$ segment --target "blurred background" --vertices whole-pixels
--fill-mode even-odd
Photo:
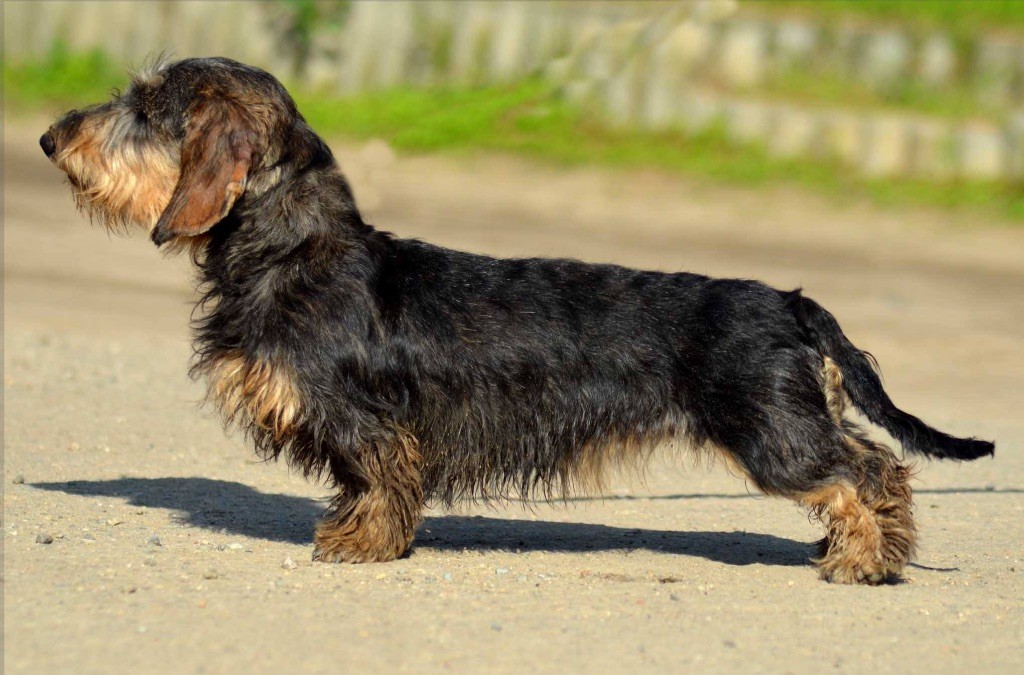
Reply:
[[[560,672],[636,672],[642,664],[672,672],[805,672],[822,669],[1020,672],[1021,513],[1024,508],[1024,419],[1024,0],[602,1],[421,1],[108,2],[4,1],[4,451],[3,455],[4,655],[6,672]],[[128,82],[126,71],[159,55],[226,55],[266,68],[286,83],[304,114],[333,147],[367,220],[380,228],[465,250],[505,256],[565,256],[644,268],[762,279],[780,288],[800,287],[835,313],[850,339],[879,358],[892,399],[947,432],[998,440],[995,461],[922,466],[915,484],[923,547],[909,583],[872,593],[826,587],[803,565],[821,531],[784,500],[750,500],[751,488],[724,471],[651,470],[646,483],[610,478],[607,501],[581,501],[568,508],[463,507],[474,519],[430,514],[410,560],[338,570],[309,563],[313,519],[327,490],[279,467],[254,462],[249,444],[196,407],[204,385],[188,380],[189,318],[197,297],[186,257],[163,259],[143,233],[110,238],[75,211],[62,177],[37,146],[40,135],[61,111],[102,100]]]
[[[1001,216],[1024,221],[1024,3],[1013,0],[848,0],[749,2],[731,0],[657,1],[430,1],[284,0],[257,2],[68,2],[5,2],[4,55],[5,111],[45,110],[95,100],[125,82],[125,66],[138,65],[162,51],[178,57],[222,54],[266,68],[288,82],[316,128],[335,137],[384,139],[393,149],[418,152],[459,149],[508,151],[562,163],[656,168],[751,185],[781,180],[836,194],[862,193],[876,200],[990,208]]]

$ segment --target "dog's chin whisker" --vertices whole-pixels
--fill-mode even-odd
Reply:
[[[129,95],[61,119],[51,130],[78,209],[117,235],[141,227],[164,252],[188,252],[197,265],[202,293],[193,315],[196,357],[191,373],[207,380],[208,396],[228,425],[247,435],[261,458],[284,458],[308,477],[325,477],[339,490],[315,532],[314,560],[351,563],[392,560],[408,552],[426,505],[527,497],[564,498],[580,490],[600,490],[610,472],[638,470],[668,442],[704,459],[724,461],[731,472],[766,494],[797,500],[827,531],[817,562],[822,577],[834,582],[876,584],[897,578],[914,553],[916,537],[908,470],[887,447],[873,441],[844,415],[851,404],[891,434],[911,453],[967,460],[993,452],[992,443],[949,437],[892,405],[867,355],[851,344],[832,315],[798,291],[783,292],[758,282],[646,271],[569,260],[489,258],[395,237],[365,224],[330,149],[297,114],[294,102],[279,82],[263,70],[216,58],[161,62],[133,80]]]

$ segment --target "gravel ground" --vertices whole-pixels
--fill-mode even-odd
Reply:
[[[922,464],[915,488],[922,551],[902,584],[877,588],[832,586],[818,581],[807,559],[820,532],[793,503],[759,497],[722,468],[694,467],[689,459],[656,463],[642,480],[614,479],[606,499],[580,498],[563,505],[517,503],[429,514],[410,557],[384,565],[338,566],[311,563],[312,524],[330,493],[275,464],[265,465],[196,403],[202,390],[185,376],[190,351],[186,326],[193,296],[184,259],[161,259],[144,238],[111,239],[76,215],[60,179],[34,146],[41,124],[5,129],[5,297],[3,522],[5,671],[10,673],[91,672],[676,672],[692,668],[725,672],[895,672],[1020,672],[1024,666],[1024,566],[1022,562],[1024,333],[1024,233],[927,211],[884,212],[856,203],[836,205],[782,189],[729,190],[658,175],[560,171],[506,159],[393,158],[381,144],[339,148],[364,209],[384,228],[461,248],[507,255],[562,255],[648,267],[756,277],[784,287],[800,285],[837,314],[852,339],[878,356],[896,402],[946,430],[998,439],[997,458],[970,464]]]

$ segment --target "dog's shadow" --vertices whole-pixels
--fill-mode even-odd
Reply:
[[[812,545],[766,534],[745,532],[673,531],[614,527],[596,524],[510,519],[479,516],[446,515],[426,518],[417,535],[416,542],[418,547],[442,550],[491,550],[577,552],[639,549],[699,557],[730,565],[766,564],[791,566],[807,564],[814,552]],[[124,478],[112,480],[35,483],[31,487],[81,496],[121,497],[134,506],[175,510],[181,522],[193,526],[255,538],[304,545],[312,544],[312,524],[326,505],[306,498],[276,494],[264,494],[237,482],[192,477],[188,478]]]

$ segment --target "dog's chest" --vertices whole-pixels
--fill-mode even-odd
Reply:
[[[226,351],[214,355],[204,360],[199,369],[207,380],[207,399],[215,404],[228,421],[253,426],[270,433],[276,438],[281,438],[290,433],[298,423],[303,409],[300,393],[290,369],[279,361],[269,358],[252,357],[237,351]]]

